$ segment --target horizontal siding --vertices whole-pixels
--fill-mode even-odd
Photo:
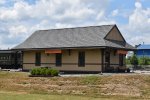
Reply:
[[[60,67],[56,67],[55,64],[55,54],[51,54],[47,55],[44,51],[40,51],[41,53],[41,66],[46,66],[54,68],[60,70],[73,71],[71,70],[78,71],[101,71],[101,50],[99,49],[90,49],[86,50],[82,49],[83,50],[71,50],[69,55],[69,51],[67,50],[63,50],[62,53],[62,66]],[[25,69],[30,69],[38,67],[37,65],[36,67],[34,63],[35,59],[35,51],[26,51],[25,53],[24,51],[23,64],[24,62],[23,67]],[[85,67],[78,67],[78,52],[81,51],[85,51]]]

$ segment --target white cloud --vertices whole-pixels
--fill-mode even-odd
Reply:
[[[66,24],[56,23],[55,26],[55,28],[65,28],[63,27],[67,28],[72,27],[74,26],[70,24]]]
[[[127,25],[120,25],[119,28],[125,34],[123,34],[126,38],[129,43],[133,44],[137,44],[141,42],[145,42],[150,43],[150,40],[146,37],[149,37],[150,31],[150,8],[143,8],[143,7],[140,1],[135,2],[135,7],[134,11],[130,11],[130,12],[126,9],[119,9],[117,8],[110,13],[108,15],[107,13],[108,3],[109,5],[111,0],[102,0],[104,1],[96,0],[43,0],[38,0],[33,4],[31,5],[26,2],[26,0],[12,0],[10,1],[14,1],[14,5],[10,7],[5,7],[0,6],[0,32],[6,35],[5,36],[4,38],[0,38],[0,42],[1,48],[7,48],[11,46],[11,47],[18,44],[24,40],[29,36],[35,31],[41,29],[61,28],[66,27],[72,27],[81,26],[92,25],[113,24],[117,24],[117,22],[113,18],[117,16],[121,16],[122,13],[127,19],[128,17],[129,21]],[[0,5],[6,3],[5,0],[0,0]],[[15,41],[17,40],[19,41],[11,43],[13,42],[11,41]],[[10,44],[9,42],[8,44],[10,38]],[[7,43],[5,43],[7,39]]]
[[[142,4],[139,2],[135,2],[135,7],[138,8],[142,8]]]
[[[104,19],[105,14],[104,10],[101,10],[97,15],[96,19],[99,20]]]
[[[26,27],[21,25],[22,26],[13,26],[9,28],[9,33],[11,33],[7,36],[10,38],[13,38],[18,36],[23,37],[24,37],[27,32],[27,31]]]
[[[0,6],[0,23],[2,23],[0,28],[0,32],[3,32],[3,37],[0,41],[0,44],[3,44],[2,48],[7,48],[13,45],[13,46],[18,44],[24,40],[34,32],[34,31],[42,29],[59,28],[68,27],[87,26],[85,25],[110,24],[115,23],[115,21],[107,17],[105,12],[107,8],[110,1],[111,0],[102,0],[104,1],[96,0],[38,0],[33,4],[29,4],[24,0],[8,0],[14,3],[13,5],[8,7],[3,6]],[[9,2],[5,2],[3,3],[7,3]],[[12,42],[15,41],[17,42]]]
[[[15,10],[7,10],[1,9],[0,12],[0,20],[6,20],[13,19],[17,19],[18,18],[17,13]]]
[[[95,13],[92,9],[84,8],[80,10],[79,9],[75,10],[77,9],[69,9],[65,11],[63,15],[57,15],[53,17],[57,20],[71,19],[84,19]]]
[[[101,25],[114,24],[116,24],[116,21],[109,18],[108,19],[108,15],[107,17],[105,11],[101,10],[103,11],[100,11],[97,15],[96,19],[97,23],[95,24]]]
[[[6,2],[6,0],[0,0],[0,5],[7,3]]]
[[[122,26],[122,29],[125,34],[124,34],[126,38],[131,44],[135,45],[139,44],[143,42],[148,43],[150,43],[149,35],[150,33],[150,27],[149,29],[150,23],[150,8],[144,9],[146,8],[143,8],[141,3],[138,1],[139,2],[135,2],[135,8],[133,12],[129,15],[129,23],[126,25]]]
[[[119,11],[120,10],[116,9],[112,12],[112,16],[117,16],[119,12]]]

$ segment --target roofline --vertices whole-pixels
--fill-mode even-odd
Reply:
[[[52,49],[59,49],[63,50],[68,49],[92,49],[97,48],[98,50],[98,48],[102,49],[109,48],[118,49],[131,51],[135,51],[137,49],[127,48],[119,48],[115,47],[103,46],[87,46],[83,47],[65,47],[51,48],[25,48],[11,49],[12,50],[16,50],[17,52],[17,50],[21,51],[32,50],[39,50]]]
[[[0,51],[13,51],[10,49],[1,49]]]
[[[2,54],[6,54],[15,53],[18,51],[12,50],[8,50],[4,49],[6,50],[0,50],[1,55]]]
[[[56,28],[50,29],[38,30],[36,31],[46,31],[53,30],[57,30],[70,29],[82,28],[95,27],[108,26],[115,26],[117,24],[108,24],[106,25],[95,25],[91,26],[93,25],[89,26],[84,26],[74,27],[62,28],[58,28],[54,29]]]
[[[121,36],[122,37],[124,42],[126,42],[126,41],[122,34],[118,28],[116,24],[112,27],[112,28],[107,34],[104,38],[105,40],[106,38],[112,30],[116,27],[116,28],[119,32]]]

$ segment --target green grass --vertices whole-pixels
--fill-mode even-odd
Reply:
[[[89,97],[91,98],[86,97],[76,96],[62,95],[49,95],[35,94],[21,94],[9,93],[5,94],[7,93],[0,93],[0,100],[98,100],[98,97],[97,99],[95,98]]]
[[[82,81],[83,84],[90,85],[96,85],[99,80],[100,82],[100,78],[97,76],[86,76],[88,77],[84,77]]]
[[[112,96],[108,96],[94,97],[84,96],[68,95],[56,95],[40,94],[24,94],[18,93],[20,94],[13,92],[15,93],[11,93],[12,92],[8,93],[0,93],[0,100],[141,100],[137,98],[135,98],[131,97],[133,98],[124,97],[124,98],[120,96],[121,97]]]

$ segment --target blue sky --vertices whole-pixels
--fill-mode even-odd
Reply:
[[[150,34],[150,0],[0,0],[0,48],[3,49],[11,48],[21,43],[22,42],[31,35],[34,31],[44,29],[62,28],[67,27],[91,26],[93,25],[116,24],[125,38],[130,44],[135,45],[143,42],[146,44],[150,44],[150,38],[149,40]]]

